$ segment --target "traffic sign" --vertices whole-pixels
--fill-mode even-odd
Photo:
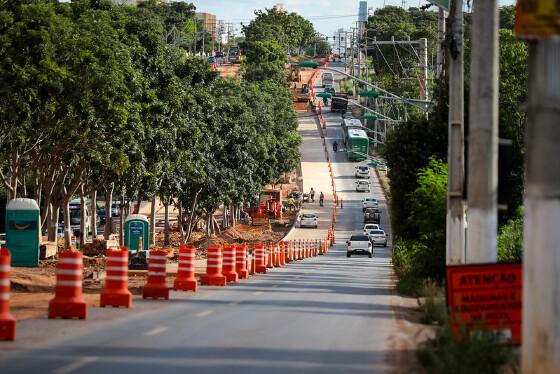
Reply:
[[[367,113],[369,114],[364,114],[363,119],[368,120],[377,120],[379,116],[372,114]]]
[[[427,0],[431,3],[443,9],[448,10],[449,8],[449,4],[450,0]]]
[[[376,90],[365,90],[359,92],[359,96],[366,97],[371,97],[376,98],[379,96],[379,92]]]
[[[522,300],[522,266],[518,263],[513,264],[488,264],[448,266],[446,270],[447,300],[450,323],[456,338],[459,339],[464,328],[470,333],[483,330],[494,332],[500,341],[515,344],[521,344]]]
[[[331,98],[332,96],[332,94],[327,92],[319,92],[315,95],[318,97],[323,98]]]
[[[516,17],[515,31],[518,38],[529,40],[540,40],[545,39],[553,35],[560,35],[560,2],[556,0],[518,0],[516,10]]]

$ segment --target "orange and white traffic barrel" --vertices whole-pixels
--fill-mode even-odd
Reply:
[[[280,266],[282,266],[286,265],[286,243],[285,241],[281,241],[279,245],[280,251]]]
[[[169,299],[169,289],[167,285],[166,278],[167,251],[159,249],[151,249],[148,261],[148,280],[143,289],[143,298],[145,299],[149,298],[156,299]]]
[[[236,260],[236,272],[238,275],[239,279],[247,279],[249,274],[247,267],[247,244],[239,244],[235,246]]]
[[[68,250],[60,253],[57,266],[55,297],[50,301],[48,311],[48,318],[60,318],[69,319],[74,318],[87,319],[88,307],[83,298],[83,257],[81,252]]]
[[[195,276],[195,262],[196,248],[193,243],[189,243],[185,244],[181,244],[179,247],[178,272],[172,288],[176,291],[190,291],[197,292],[197,280]]]
[[[206,274],[201,277],[201,285],[218,286],[227,286],[227,278],[222,273],[223,260],[222,249],[219,245],[213,244],[208,246],[207,263],[207,269]]]
[[[280,267],[280,256],[279,245],[273,243],[272,246],[274,255],[273,258],[273,266],[276,267]]]
[[[132,295],[128,288],[128,265],[129,251],[127,247],[123,246],[119,247],[112,247],[107,249],[106,274],[105,288],[101,294],[100,299],[100,307],[109,306],[131,308],[132,304]]]
[[[226,278],[228,282],[237,282],[239,278],[236,269],[236,249],[234,245],[230,244],[223,244],[223,268],[222,273]]]
[[[9,310],[10,288],[10,279],[9,275],[10,273],[11,255],[8,249],[4,248],[0,248],[0,340],[5,340],[14,341],[16,336],[16,320],[10,312]]]
[[[273,268],[273,244],[271,243],[269,243],[267,250],[267,262],[266,267],[269,268]]]
[[[265,274],[267,272],[266,259],[265,247],[264,244],[260,243],[256,243],[254,246],[254,252],[253,254],[255,258],[255,273],[261,274]]]
[[[291,262],[292,243],[292,240],[289,240],[286,244],[286,248],[285,263],[287,264]]]
[[[249,265],[249,275],[253,275],[256,274],[256,254],[254,246],[253,245],[253,249],[249,255],[249,260],[250,258]]]

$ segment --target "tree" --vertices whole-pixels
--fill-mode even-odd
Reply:
[[[246,81],[251,82],[267,80],[267,79],[282,83],[286,83],[286,79],[284,71],[284,67],[287,62],[287,56],[278,43],[274,41],[268,41],[262,42],[258,41],[253,44],[253,48],[248,51],[246,60],[247,62],[244,67],[243,77]]]

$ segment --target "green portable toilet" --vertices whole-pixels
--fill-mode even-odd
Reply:
[[[12,257],[12,266],[25,266],[34,267],[38,266],[39,260],[39,245],[40,225],[39,208],[37,203],[34,199],[20,198],[9,200],[6,210],[6,247],[11,251]]]
[[[142,238],[142,246],[145,251],[149,250],[149,243],[148,239],[149,235],[149,221],[145,215],[137,214],[132,214],[127,217],[124,224],[124,244],[128,247],[130,251],[134,253],[138,251],[139,246],[140,238]]]

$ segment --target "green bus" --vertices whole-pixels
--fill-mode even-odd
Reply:
[[[366,159],[368,154],[369,142],[368,136],[364,130],[354,128],[350,128],[346,131],[348,132],[346,139],[346,147],[348,155],[348,159],[351,161],[362,161]]]
[[[345,145],[348,155],[348,159],[351,161],[362,161],[366,159],[368,154],[369,142],[368,136],[364,130],[360,120],[353,118],[344,118],[344,119],[341,125],[343,130]]]

